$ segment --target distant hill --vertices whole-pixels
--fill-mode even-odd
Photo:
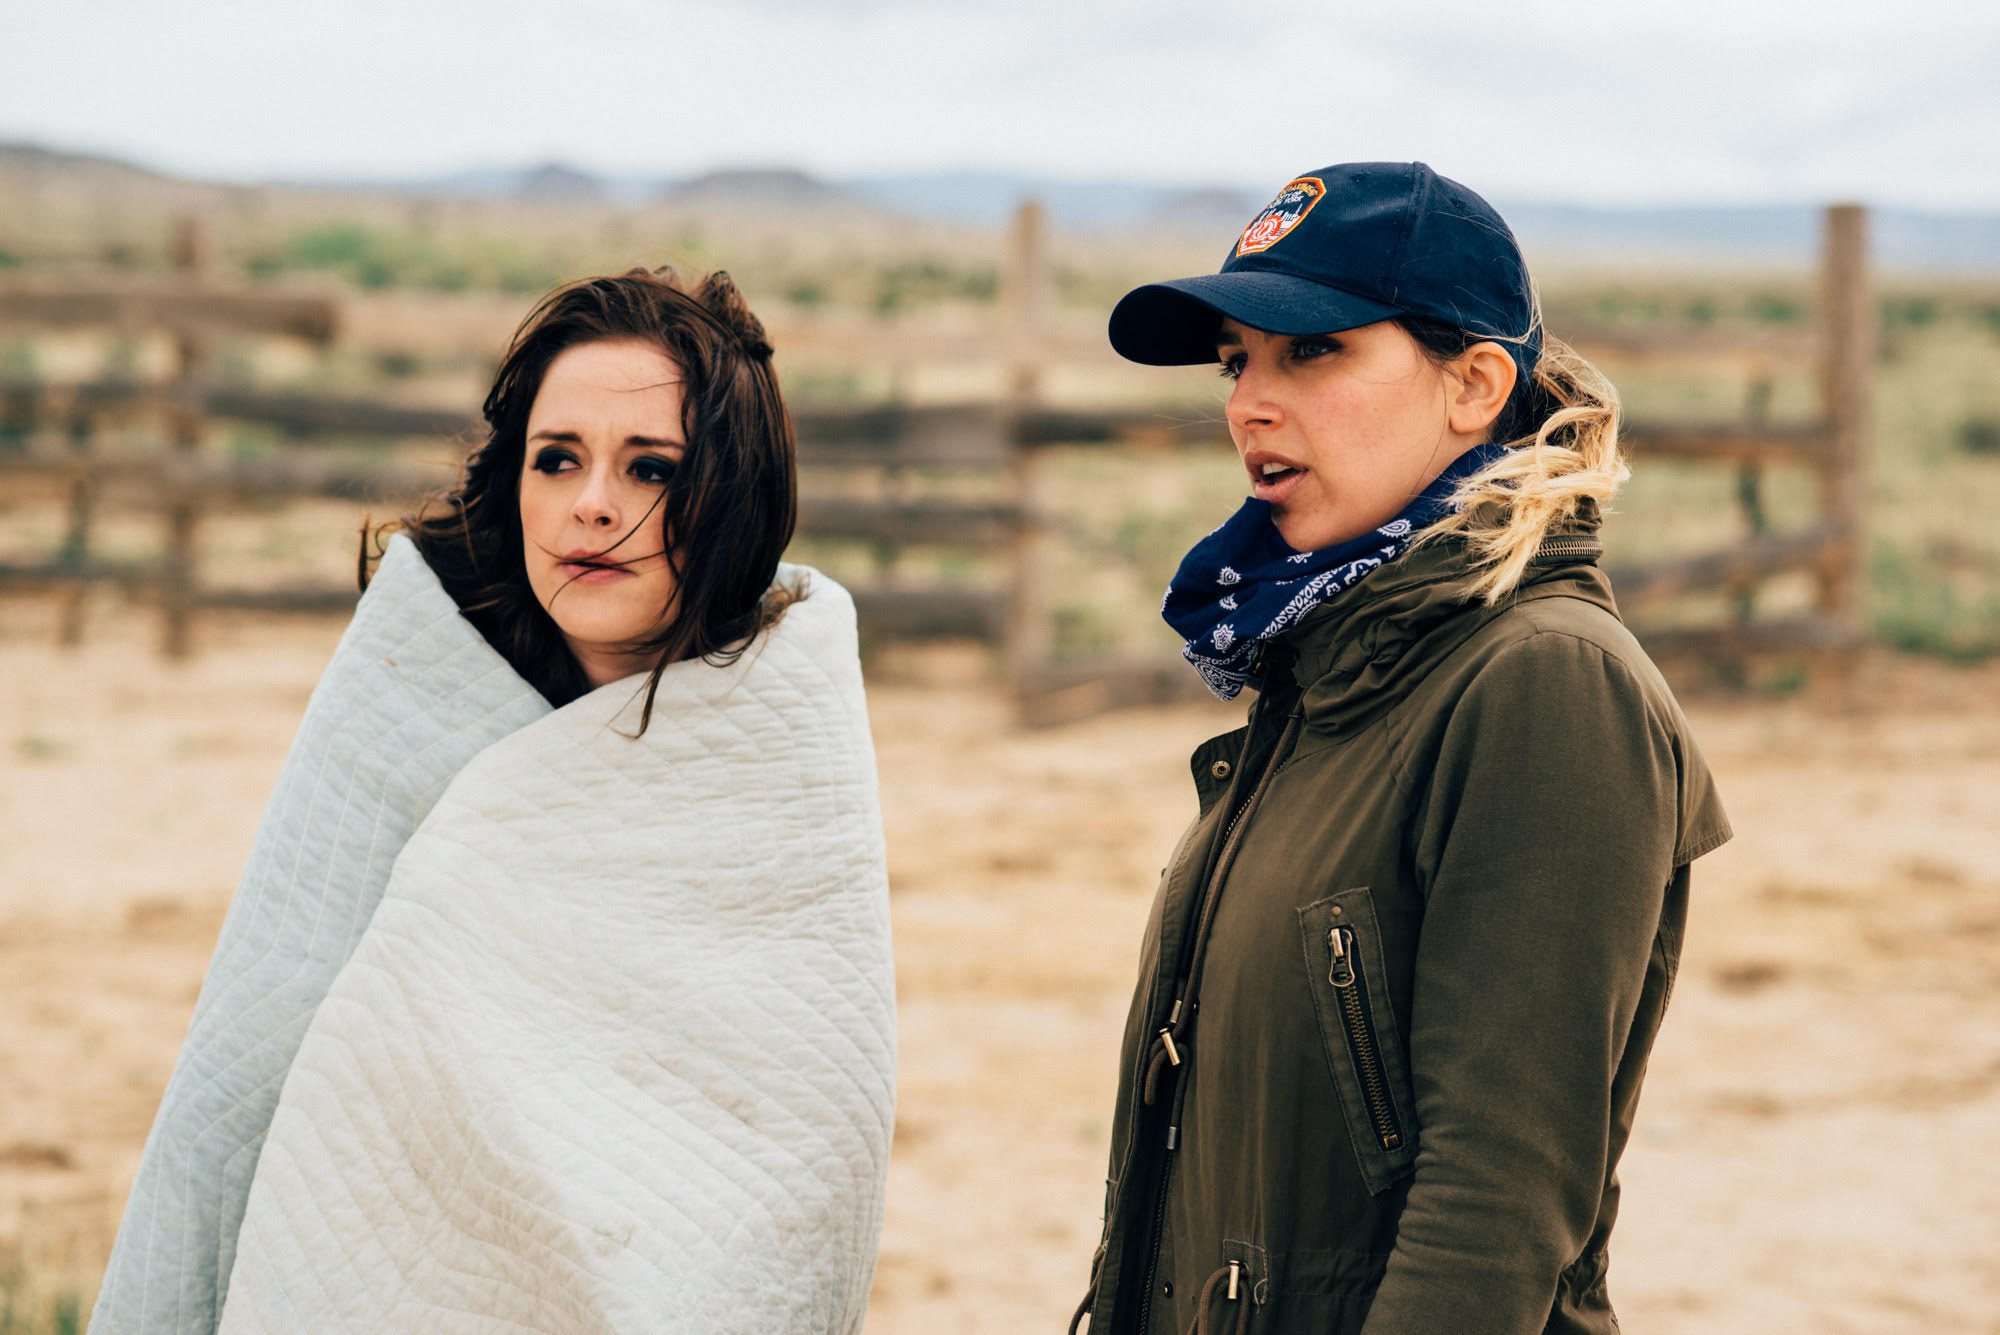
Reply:
[[[33,144],[0,142],[0,186],[34,195],[82,200],[107,198],[144,200],[151,206],[197,209],[217,205],[237,193],[235,188],[179,178],[105,155],[57,150]]]
[[[528,170],[518,179],[513,191],[514,196],[522,199],[556,201],[601,202],[608,195],[605,183],[595,176],[564,164],[551,162]]]
[[[1003,226],[1022,197],[1040,198],[1058,229],[1098,233],[1135,229],[1211,237],[1220,252],[1266,200],[1255,191],[1230,187],[1187,188],[1159,184],[1087,182],[970,172],[854,179],[845,185],[889,211],[916,218],[986,226]],[[1819,246],[1820,205],[1609,207],[1504,199],[1496,202],[1530,253],[1564,260],[1747,264],[1800,262]],[[1953,214],[1888,207],[1873,211],[1873,253],[1884,266],[1905,269],[2000,271],[2000,214]]]
[[[110,157],[49,149],[36,144],[0,142],[0,175],[22,182],[46,182],[60,180],[68,184],[131,185],[159,185],[177,183],[176,178]]]
[[[828,179],[786,167],[732,168],[672,181],[639,173],[601,174],[558,161],[523,167],[485,168],[425,178],[268,183],[306,187],[321,195],[338,192],[525,202],[543,206],[662,207],[693,213],[867,220],[892,218],[986,227],[1004,226],[1024,197],[1041,200],[1057,230],[1097,234],[1131,231],[1211,240],[1219,254],[1264,201],[1262,193],[1239,187],[1064,179],[998,172],[950,171]],[[1533,258],[1563,263],[1796,264],[1815,253],[1821,214],[1817,205],[1608,207],[1501,198],[1498,202]],[[179,178],[107,156],[66,152],[24,143],[0,143],[0,186],[77,195],[125,195],[198,206],[244,189]],[[1889,207],[1873,214],[1873,254],[1891,269],[2000,271],[2000,214],[1944,213]]]
[[[558,160],[524,167],[479,167],[437,176],[290,181],[282,184],[406,197],[500,202],[515,201],[641,204],[657,194],[662,185],[657,178],[634,176],[615,177],[593,173]]]
[[[768,219],[789,215],[858,217],[883,212],[861,193],[791,168],[741,168],[712,171],[668,187],[656,200],[660,205],[679,210],[728,214],[755,213]]]
[[[886,211],[918,219],[984,226],[1004,226],[1022,199],[1033,196],[1044,205],[1053,226],[1060,230],[1100,232],[1138,228],[1175,231],[1225,218],[1239,218],[1233,227],[1238,229],[1262,201],[1247,193],[1225,189],[1191,190],[1183,186],[1146,183],[1082,181],[967,171],[858,178],[842,182],[848,189]],[[1216,200],[1234,200],[1237,207],[1216,211]],[[1175,205],[1199,201],[1193,216]],[[1225,232],[1233,229],[1228,221],[1221,222]]]
[[[1040,198],[1058,228],[1088,233],[1136,229],[1212,237],[1220,251],[1266,200],[1256,192],[1228,187],[1190,188],[1153,184],[1079,182],[994,174],[952,173],[853,180],[849,188],[894,212],[925,219],[991,226],[1003,225],[1021,198]],[[1699,263],[1795,263],[1816,253],[1822,221],[1820,205],[1611,207],[1501,199],[1496,202],[1529,252],[1569,260]],[[1905,269],[2000,271],[2000,214],[1955,214],[1886,207],[1873,211],[1872,250],[1881,265]]]
[[[1528,251],[1575,260],[1662,259],[1679,261],[1790,262],[1815,253],[1820,241],[1823,209],[1813,205],[1763,206],[1598,207],[1502,201],[1499,206]],[[1890,207],[1871,212],[1871,250],[1878,263],[1891,268],[1942,270],[2000,270],[2000,215],[1931,213]]]

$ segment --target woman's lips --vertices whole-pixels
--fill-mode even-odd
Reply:
[[[597,565],[564,562],[560,566],[561,571],[573,582],[589,585],[605,584],[633,576],[633,572],[619,566]]]
[[[1306,474],[1306,470],[1295,468],[1277,473],[1258,475],[1253,482],[1253,495],[1257,498],[1273,504],[1282,504],[1298,486]]]

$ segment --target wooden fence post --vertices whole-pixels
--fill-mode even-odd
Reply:
[[[165,543],[162,565],[163,651],[168,658],[185,658],[191,651],[191,623],[195,601],[198,501],[189,481],[200,442],[202,426],[201,394],[206,350],[204,333],[190,326],[175,329],[176,371],[168,417],[169,452],[165,470],[168,489]],[[172,262],[182,284],[191,290],[199,284],[207,261],[208,239],[201,218],[188,214],[177,220],[171,250]]]
[[[1819,501],[1823,520],[1838,537],[1819,566],[1818,611],[1857,644],[1862,637],[1866,499],[1865,493],[1875,336],[1875,312],[1866,253],[1866,211],[1861,205],[1843,204],[1826,210],[1820,300],[1820,374],[1827,449],[1819,469]]]
[[[1752,456],[1741,460],[1737,467],[1737,500],[1748,538],[1754,541],[1770,532],[1764,496],[1762,463]],[[1762,432],[1769,427],[1769,409],[1774,390],[1775,372],[1769,357],[1757,356],[1749,363],[1743,417],[1744,424],[1751,432]],[[1748,627],[1754,616],[1759,580],[1754,572],[1747,571],[1729,585],[1733,629],[1740,634]],[[1730,661],[1729,670],[1741,683],[1744,664],[1740,658]]]
[[[1040,510],[1042,460],[1039,448],[1021,442],[1011,430],[1011,421],[1033,405],[1040,392],[1036,339],[1047,303],[1048,275],[1045,213],[1038,201],[1026,200],[1019,206],[1010,232],[1004,297],[1013,356],[1010,371],[1010,435],[1017,524],[1012,552],[1011,583],[1003,654],[1008,681],[1019,688],[1051,657],[1052,637],[1046,594],[1049,538]]]
[[[57,419],[64,429],[69,455],[81,467],[69,483],[64,540],[57,556],[57,564],[80,573],[63,592],[59,617],[58,643],[67,647],[83,643],[90,588],[80,571],[89,563],[89,548],[96,493],[96,482],[87,470],[92,450],[95,421],[91,413],[76,403],[74,394]]]

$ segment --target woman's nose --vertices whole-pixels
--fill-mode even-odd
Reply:
[[[593,527],[615,527],[618,521],[618,507],[608,471],[592,469],[587,475],[583,486],[577,494],[573,513],[580,522]]]
[[[1270,392],[1265,376],[1253,366],[1246,366],[1235,381],[1225,409],[1226,421],[1237,432],[1272,429],[1283,423],[1283,411]]]

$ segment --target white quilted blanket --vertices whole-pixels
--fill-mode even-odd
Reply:
[[[893,989],[880,821],[849,598],[823,575],[788,567],[811,591],[735,666],[677,663],[665,673],[649,730],[635,741],[638,678],[605,687],[552,713],[463,620],[408,542],[395,540],[310,708],[251,860],[145,1157],[92,1329],[98,1335],[166,1331],[322,1331],[851,1331],[861,1323],[879,1230],[894,1096]]]

